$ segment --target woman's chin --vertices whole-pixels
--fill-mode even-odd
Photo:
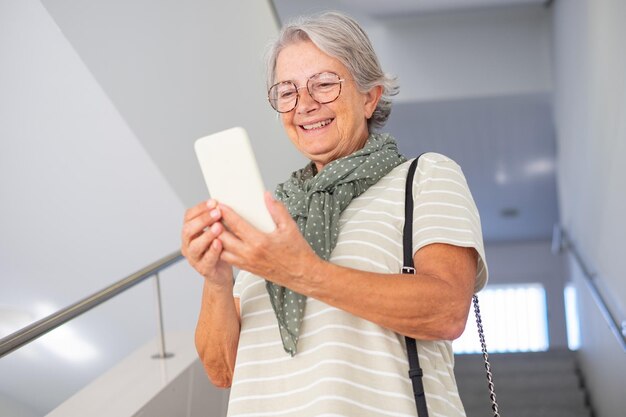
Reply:
[[[298,148],[307,155],[323,155],[333,153],[333,150],[339,145],[339,141],[327,135],[318,135],[314,136],[312,135],[310,136],[301,136],[300,139]]]

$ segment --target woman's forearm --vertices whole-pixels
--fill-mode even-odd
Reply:
[[[416,265],[421,265],[414,275],[372,273],[343,267],[324,261],[315,262],[301,279],[292,279],[290,283],[295,291],[314,298],[404,335],[423,340],[451,340],[459,337],[465,327],[476,274],[476,255],[473,249],[453,247],[446,245],[435,245],[421,249],[416,256]]]
[[[223,388],[231,387],[237,348],[239,340],[240,322],[238,300],[234,299],[232,293],[232,288],[212,287],[205,283],[203,291],[201,308],[195,334],[195,342],[197,351],[207,374],[214,385]]]
[[[224,247],[221,260],[306,296],[312,297],[404,335],[424,340],[449,340],[459,337],[464,328],[475,283],[478,256],[475,249],[439,243],[430,244],[419,249],[414,256],[416,275],[391,274],[367,272],[339,266],[323,260],[316,255],[300,233],[285,207],[273,201],[269,201],[268,206],[277,225],[276,230],[269,234],[262,233],[252,227],[226,206],[221,206],[223,218],[229,228],[218,236]]]
[[[448,284],[437,277],[420,274],[413,275],[389,274],[378,274],[350,269],[327,263],[327,283],[311,288],[311,296],[319,300],[404,335],[423,340],[452,340],[460,336],[464,328],[469,307],[468,298],[463,296]]]

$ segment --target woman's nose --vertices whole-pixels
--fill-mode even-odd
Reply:
[[[302,86],[298,88],[299,99],[295,110],[299,113],[306,113],[310,112],[319,108],[320,104],[312,98],[306,86]]]

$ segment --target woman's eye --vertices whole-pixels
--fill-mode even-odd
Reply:
[[[336,83],[332,82],[318,82],[320,83],[316,83],[313,88],[316,89],[320,90],[332,88]]]
[[[288,90],[280,92],[279,93],[279,99],[283,99],[284,100],[293,98],[296,94],[295,90]]]

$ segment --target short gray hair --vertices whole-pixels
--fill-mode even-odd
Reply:
[[[355,20],[344,14],[332,11],[310,16],[302,16],[285,25],[281,30],[277,38],[271,45],[267,55],[267,89],[275,83],[275,69],[278,56],[283,49],[291,44],[302,41],[310,41],[326,54],[337,59],[348,69],[356,83],[358,89],[362,92],[366,92],[377,86],[383,86],[382,96],[372,116],[368,121],[368,129],[375,129],[384,126],[391,112],[391,96],[397,94],[399,89],[395,78],[383,72],[377,56],[367,35]]]

